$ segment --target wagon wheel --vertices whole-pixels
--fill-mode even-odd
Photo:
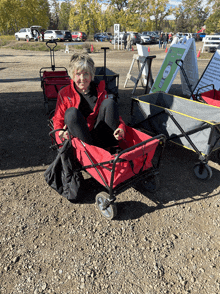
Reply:
[[[205,181],[205,180],[209,180],[212,176],[212,171],[211,167],[207,164],[201,163],[196,163],[194,167],[194,173],[196,176],[198,178]]]
[[[149,177],[143,180],[145,181],[141,182],[140,183],[142,188],[146,190],[151,193],[155,193],[160,187],[160,180],[159,175],[155,175],[150,177]]]
[[[103,209],[104,205],[109,202],[109,197],[108,193],[104,192],[101,192],[96,195],[96,205],[99,210],[105,218],[109,219],[113,219],[117,214],[117,208],[115,204],[113,203],[109,204],[109,206],[108,207]]]

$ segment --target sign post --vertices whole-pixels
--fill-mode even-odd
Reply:
[[[114,24],[114,38],[116,41],[116,35],[118,38],[118,51],[119,49],[119,45],[120,31],[120,24]],[[115,48],[115,42],[114,44],[114,50]]]

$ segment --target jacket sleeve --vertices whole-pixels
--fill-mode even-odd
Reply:
[[[57,101],[55,111],[54,118],[53,116],[54,129],[64,128],[64,118],[65,112],[67,107],[66,107],[64,99],[59,91],[57,98]]]
[[[66,109],[66,105],[65,104],[64,99],[59,91],[57,98],[57,101],[56,106],[55,113],[53,118],[54,130],[59,129],[63,129],[64,127],[64,117]],[[62,142],[59,137],[58,134],[60,132],[56,132],[55,135],[57,143],[60,144]]]

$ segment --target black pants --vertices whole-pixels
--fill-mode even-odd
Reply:
[[[103,148],[114,146],[118,144],[118,142],[112,134],[119,125],[119,115],[118,106],[116,102],[112,99],[105,99],[102,103],[100,107],[99,111],[93,130],[90,132],[87,123],[81,112],[76,108],[72,107],[66,110],[65,114],[64,121],[67,126],[69,131],[72,136],[77,137],[84,142],[93,145]]]

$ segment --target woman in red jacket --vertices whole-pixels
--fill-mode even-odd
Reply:
[[[56,139],[59,144],[68,137],[67,127],[70,133],[73,137],[77,137],[84,142],[93,145],[104,148],[117,145],[117,140],[124,138],[125,124],[119,115],[117,103],[112,99],[108,99],[104,81],[101,81],[97,86],[94,82],[95,68],[93,60],[87,54],[74,54],[71,59],[69,66],[69,74],[71,78],[70,84],[59,91],[57,101],[55,113],[53,119],[54,129],[64,129],[57,134]]]

